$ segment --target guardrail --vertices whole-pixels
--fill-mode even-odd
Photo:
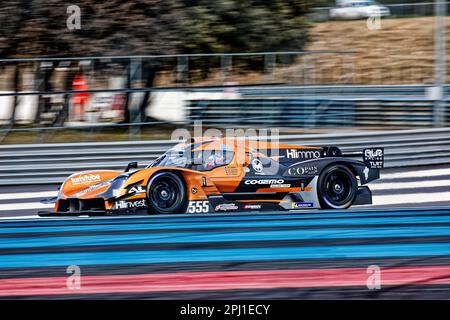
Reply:
[[[268,84],[264,85],[240,85],[234,86],[232,85],[216,87],[212,86],[208,87],[198,87],[194,86],[181,88],[160,88],[156,87],[151,90],[156,91],[175,91],[179,90],[193,92],[222,92],[225,90],[232,90],[240,93],[243,97],[254,98],[275,97],[292,98],[310,96],[317,98],[324,97],[365,97],[381,97],[404,96],[412,96],[421,97],[426,96],[426,89],[433,86],[420,84],[412,85],[296,85],[274,84]],[[446,84],[443,91],[448,92],[450,87]]]
[[[176,142],[164,140],[165,141],[153,141],[86,143],[0,145],[0,185],[45,184],[60,183],[70,174],[77,171],[95,169],[124,169],[127,163],[131,161],[138,161],[142,168]],[[282,142],[304,145],[337,145],[345,152],[351,152],[360,151],[363,147],[370,146],[384,147],[386,155],[385,160],[386,167],[399,167],[450,163],[450,128],[442,129],[403,130],[389,131],[366,131],[350,133],[294,135],[283,135],[279,137]]]
[[[406,128],[433,127],[435,118],[434,101],[423,98],[398,98],[384,99],[378,98],[362,99],[358,98],[334,99],[303,98],[299,99],[269,99],[241,99],[219,100],[192,100],[187,108],[189,112],[187,117],[188,122],[192,123],[196,120],[202,120],[205,125],[218,126],[231,126],[237,124],[247,126],[305,127],[309,128],[318,127],[341,127],[350,126],[363,127]],[[444,105],[446,111],[448,107],[447,100]],[[443,119],[444,124],[449,119]]]

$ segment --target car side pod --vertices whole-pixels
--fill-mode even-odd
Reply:
[[[372,193],[370,189],[366,186],[359,186],[358,189],[357,194],[354,201],[352,205],[365,205],[372,204]]]

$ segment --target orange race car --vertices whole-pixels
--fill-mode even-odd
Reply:
[[[124,172],[103,170],[79,172],[72,175],[60,186],[58,197],[46,200],[56,203],[52,212],[39,212],[39,216],[130,214],[146,212],[150,214],[197,213],[219,212],[308,209],[312,208],[335,209],[344,209],[354,205],[372,204],[372,194],[368,187],[363,185],[378,178],[384,162],[384,148],[372,148],[364,149],[362,154],[363,162],[345,155],[336,147],[308,147],[233,138],[203,138],[181,143],[172,148],[143,169],[137,169],[137,162],[131,162]]]

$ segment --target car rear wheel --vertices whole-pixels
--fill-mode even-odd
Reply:
[[[352,171],[347,166],[340,164],[335,164],[324,169],[320,175],[318,181],[318,195],[321,208],[326,209],[345,209],[350,207],[354,200],[357,194],[358,186],[356,178]]]
[[[171,172],[161,172],[152,177],[147,187],[147,191],[148,213],[151,214],[157,213],[158,214],[166,214],[183,213],[186,208],[186,189],[183,180],[177,175]]]

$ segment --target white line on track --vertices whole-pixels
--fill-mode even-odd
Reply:
[[[1,193],[0,196],[0,200],[19,200],[33,198],[48,198],[57,196],[58,192],[56,191],[47,191],[43,192],[34,192],[14,193]]]
[[[384,179],[408,178],[420,178],[436,176],[450,175],[450,168],[446,168],[442,169],[426,170],[408,171],[404,172],[389,173],[387,174],[381,173],[380,181]]]
[[[40,218],[37,214],[35,215],[28,215],[17,217],[18,216],[4,217],[0,217],[0,220],[11,220],[15,219],[18,220],[23,219],[27,219]]]
[[[439,192],[435,193],[430,193],[428,194],[424,193],[402,194],[398,194],[375,196],[373,198],[373,205],[382,205],[405,204],[410,204],[423,203],[444,201],[450,199],[450,192]]]
[[[419,188],[430,187],[443,187],[448,186],[450,190],[450,180],[442,180],[428,181],[424,180],[426,181],[404,182],[382,183],[374,184],[370,184],[368,185],[371,190],[386,190],[397,189],[414,188],[421,189]]]
[[[38,209],[42,209],[53,208],[55,204],[43,204],[39,202],[30,202],[28,203],[18,203],[4,204],[0,204],[0,211],[15,210],[19,210]]]

